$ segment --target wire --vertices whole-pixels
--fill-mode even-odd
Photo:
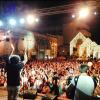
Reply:
[[[87,4],[87,6],[91,6],[93,10],[97,9],[98,5],[97,5],[99,1],[98,2],[96,1],[86,1],[86,4],[85,3],[85,2],[80,2],[73,4],[64,5],[53,7],[46,8],[38,9],[34,11],[35,10],[32,10],[34,14],[35,12],[35,14],[40,16],[51,15],[64,13],[71,13],[77,10],[76,7],[77,7],[81,5],[85,5]]]

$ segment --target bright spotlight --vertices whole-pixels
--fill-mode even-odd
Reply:
[[[82,8],[79,12],[79,18],[86,18],[89,14],[89,9],[87,8]]]
[[[39,22],[39,19],[37,18],[34,20],[37,22]]]
[[[31,25],[35,22],[35,17],[31,15],[28,15],[27,18],[27,22],[30,26]]]
[[[24,24],[25,22],[24,18],[21,18],[20,21],[21,24]]]
[[[3,23],[0,19],[0,26],[3,26]]]
[[[94,15],[97,15],[97,12],[94,12]]]
[[[13,26],[16,25],[16,20],[14,19],[10,19],[9,22],[9,24]]]
[[[72,18],[75,18],[75,15],[73,13]]]

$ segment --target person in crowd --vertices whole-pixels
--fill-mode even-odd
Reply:
[[[14,47],[11,43],[12,51],[9,57],[10,58],[6,61],[6,65],[5,69],[7,73],[7,86],[8,96],[8,100],[17,100],[18,95],[20,86],[20,74],[21,70],[24,66],[24,65],[27,61],[27,55],[25,50],[24,59],[22,62],[20,56],[19,55],[15,55],[13,54],[14,50]]]
[[[42,93],[44,93],[45,94],[50,93],[50,87],[48,82],[46,82],[42,89]]]
[[[22,77],[20,83],[21,81],[20,88],[21,92],[25,91],[25,89],[35,89],[40,93],[45,93],[42,91],[44,86],[46,82],[49,82],[50,90],[50,93],[53,95],[54,94],[59,96],[63,96],[66,97],[65,89],[66,91],[66,89],[69,85],[74,76],[79,76],[79,80],[80,80],[84,73],[84,72],[79,71],[81,70],[81,67],[78,67],[82,64],[87,63],[87,61],[81,61],[81,62],[76,60],[76,59],[59,60],[55,61],[54,59],[52,60],[34,60],[28,61],[25,65],[21,75]],[[85,72],[89,73],[85,75],[89,76],[88,75],[92,77],[92,76],[96,76],[96,79],[98,76],[98,84],[100,87],[100,81],[99,83],[100,77],[100,61],[92,61],[93,65],[90,67],[88,68],[90,69]],[[5,56],[0,59],[0,84],[4,85],[6,89],[6,87],[10,87],[8,84],[8,86],[7,85],[7,73],[5,73],[5,69],[7,70],[7,68],[5,68],[4,70],[5,61],[7,60],[4,60]],[[11,60],[12,56],[10,56],[9,59],[6,64],[7,66],[11,64]],[[100,89],[98,88],[97,87],[96,95],[99,95],[100,93]],[[23,65],[24,65],[22,61],[18,61]],[[45,90],[49,90],[49,89],[45,88],[43,89]],[[93,84],[90,80],[90,85]],[[84,83],[83,88],[86,84],[88,83]],[[68,79],[68,85],[66,81],[66,80]],[[45,79],[45,82],[43,82],[43,79]],[[9,68],[13,68],[11,67],[9,66]],[[21,89],[21,85],[22,83],[22,87]],[[69,70],[72,69],[71,71]],[[15,69],[15,66],[14,67]]]
[[[53,86],[51,90],[51,93],[55,93],[53,94],[59,96],[59,84],[58,86],[59,81],[58,83],[59,79],[57,72],[54,72],[54,75],[52,81],[53,79],[52,85],[53,83]]]
[[[75,78],[72,79],[71,84],[73,84],[75,86],[76,85],[75,95],[74,96],[73,100],[92,100],[90,98],[92,97],[95,89],[95,83],[93,78],[87,74],[88,68],[89,68],[88,65],[84,64],[82,64],[79,69],[80,70],[80,74],[78,78],[77,79],[77,85],[75,82]]]

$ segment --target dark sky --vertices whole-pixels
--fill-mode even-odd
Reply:
[[[70,0],[0,0],[0,15],[3,15],[1,16],[0,17],[5,18],[7,17],[5,16],[17,16],[20,14],[18,13],[23,13],[23,11],[28,10],[40,9],[44,8],[53,7],[57,6],[62,5],[68,4]],[[62,19],[63,15],[64,14],[60,14],[56,15],[46,16],[40,17],[40,22],[38,26],[33,29],[33,30],[41,32],[49,32],[53,33],[51,32],[55,33],[61,31],[62,31],[62,23],[61,25],[63,18]]]
[[[85,1],[86,0],[0,0],[0,16],[1,14],[0,18],[2,19],[3,17],[3,19],[10,16],[17,16],[22,13],[24,12],[22,11],[29,10],[40,9],[45,8],[58,6],[63,5],[73,4],[77,1],[77,2],[81,1]],[[71,13],[62,14],[60,13],[58,14],[48,15],[40,17],[40,21],[38,25],[37,25],[33,28],[31,28],[31,30],[36,31],[42,33],[47,33],[58,34],[62,34],[63,32],[63,25],[70,21],[70,20],[74,20],[72,19],[71,18]],[[100,34],[100,19],[99,21],[100,15],[100,10],[98,14],[95,18],[92,19],[90,23],[88,23],[89,27],[90,27],[89,31],[92,33],[93,37],[97,42],[99,45],[100,43],[100,38],[99,40]],[[66,18],[66,23],[65,21]]]

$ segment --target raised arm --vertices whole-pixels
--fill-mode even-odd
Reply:
[[[10,54],[10,56],[13,55],[15,49],[13,44],[11,43],[10,43],[12,50]]]
[[[28,60],[28,57],[26,51],[27,53],[26,49],[24,53],[24,58],[23,62],[25,65]]]
[[[10,55],[5,57],[6,66],[5,67],[5,72],[7,72],[7,66],[9,63],[9,61],[14,52],[15,49],[13,44],[11,43],[10,42],[11,50],[12,48]]]

